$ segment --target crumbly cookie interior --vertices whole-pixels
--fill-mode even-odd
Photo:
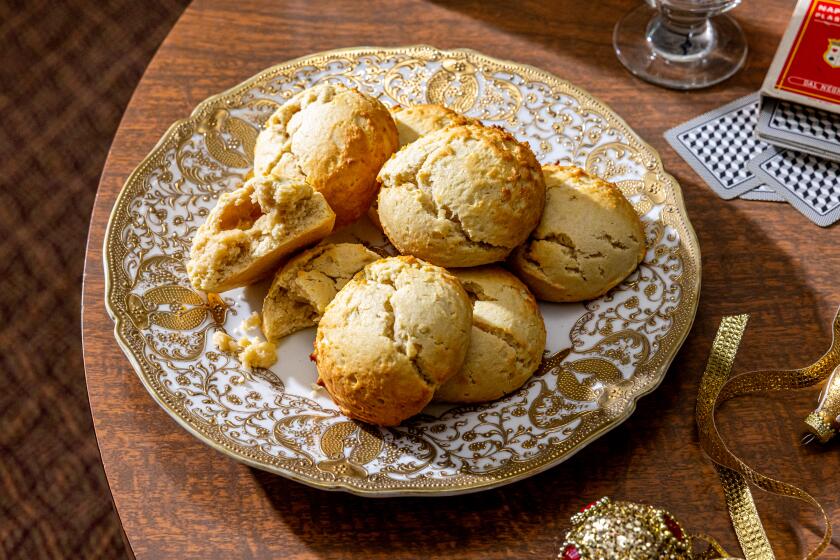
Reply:
[[[187,269],[191,282],[196,288],[206,291],[221,291],[256,280],[271,268],[282,254],[275,254],[281,248],[288,252],[329,233],[334,216],[321,195],[304,183],[263,178],[254,178],[233,192],[223,194],[203,225],[199,229],[194,237]]]
[[[306,251],[289,261],[277,274],[266,296],[263,307],[263,330],[269,340],[276,340],[297,331],[317,324],[325,310],[336,294],[351,278],[368,264],[380,257],[360,244],[340,243],[321,245]]]

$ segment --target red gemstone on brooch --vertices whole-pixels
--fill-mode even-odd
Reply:
[[[668,515],[663,515],[663,519],[664,523],[668,529],[673,535],[677,540],[683,540],[684,536],[683,532],[679,525],[673,518]]]
[[[562,560],[581,560],[581,555],[578,549],[573,545],[568,545],[564,548],[563,553]]]
[[[595,501],[593,501],[581,508],[580,511],[581,513],[586,511],[596,505],[598,503]]]

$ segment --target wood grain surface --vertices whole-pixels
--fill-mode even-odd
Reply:
[[[797,367],[817,359],[828,346],[828,325],[840,302],[840,228],[818,228],[786,204],[720,200],[663,141],[666,129],[758,89],[793,8],[793,0],[748,0],[734,12],[747,34],[751,50],[746,68],[722,85],[697,92],[673,92],[640,82],[624,70],[614,55],[610,39],[615,20],[639,3],[629,0],[534,2],[482,1],[289,1],[279,2],[198,0],[186,11],[150,65],[125,114],[104,169],[91,222],[84,283],[83,320],[85,365],[93,418],[109,484],[130,545],[138,558],[486,558],[550,558],[556,555],[572,514],[582,505],[603,495],[658,504],[672,511],[690,531],[714,535],[732,552],[738,551],[714,469],[698,447],[693,414],[698,383],[719,319],[726,314],[753,314],[735,371],[768,367]],[[175,424],[144,390],[115,341],[103,303],[102,243],[109,212],[122,183],[174,120],[186,116],[198,102],[278,62],[322,50],[359,45],[395,46],[424,42],[440,48],[469,47],[490,55],[532,64],[575,82],[606,102],[661,154],[666,168],[680,181],[703,254],[701,301],[693,330],[659,389],[642,400],[629,420],[561,465],[535,477],[500,489],[454,498],[370,499],[321,491],[244,466],[204,446]],[[837,444],[801,446],[802,420],[815,404],[817,388],[794,393],[745,398],[728,403],[717,420],[732,449],[761,471],[801,486],[822,501],[833,517],[840,511],[840,455]],[[795,558],[815,543],[822,530],[814,510],[757,492],[760,510],[778,558]],[[837,539],[825,557],[840,557]]]

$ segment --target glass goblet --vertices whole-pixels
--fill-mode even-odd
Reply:
[[[747,53],[747,43],[742,30],[736,21],[724,13],[738,5],[741,0],[649,0],[618,20],[613,33],[613,46],[620,61],[633,74],[654,84],[676,89],[695,89],[710,86],[731,77],[744,64]]]

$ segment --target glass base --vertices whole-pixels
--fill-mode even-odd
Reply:
[[[745,36],[736,21],[727,15],[718,15],[709,19],[706,24],[688,34],[671,30],[664,24],[659,11],[644,4],[625,15],[616,25],[613,34],[613,45],[619,60],[633,74],[649,82],[670,88],[686,90],[707,87],[724,81],[737,72],[744,64],[748,50]]]

